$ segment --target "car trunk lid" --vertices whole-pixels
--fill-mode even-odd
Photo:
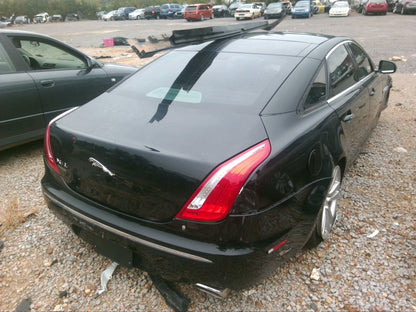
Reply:
[[[216,166],[235,155],[263,140],[267,137],[259,115],[236,110],[222,111],[201,108],[195,109],[178,105],[162,108],[158,107],[157,111],[166,110],[164,117],[155,118],[155,110],[153,106],[142,105],[138,106],[134,98],[126,98],[114,105],[119,98],[107,92],[95,100],[57,121],[51,128],[51,136],[52,148],[60,171],[64,180],[71,189],[109,209],[135,217],[158,222],[172,220],[204,179]]]

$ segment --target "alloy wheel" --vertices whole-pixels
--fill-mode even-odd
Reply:
[[[320,219],[317,224],[318,228],[318,233],[324,240],[328,238],[331,231],[336,220],[336,216],[338,200],[341,188],[341,169],[338,165],[333,168],[331,181],[325,198],[322,205]]]

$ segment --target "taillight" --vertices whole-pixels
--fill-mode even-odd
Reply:
[[[258,144],[227,161],[216,168],[203,182],[176,216],[177,219],[205,222],[216,222],[225,218],[228,214],[235,200],[249,176],[269,155],[271,150],[269,141],[266,140]]]
[[[46,158],[48,164],[54,171],[60,175],[60,173],[55,162],[52,150],[50,140],[50,129],[51,123],[49,123],[46,129],[44,141],[44,145]]]
[[[50,138],[50,128],[53,123],[59,119],[70,113],[79,107],[75,107],[59,115],[51,120],[48,125],[45,132],[44,143],[45,154],[48,165],[57,173],[60,175],[60,173],[55,161],[54,156],[52,150]]]

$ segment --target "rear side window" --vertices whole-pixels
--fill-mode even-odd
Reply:
[[[325,66],[321,66],[321,67],[316,77],[315,77],[307,96],[304,105],[304,109],[307,110],[317,105],[326,99],[327,87],[326,70]]]
[[[330,94],[329,92],[330,97],[337,95],[351,86],[355,84],[354,74],[355,72],[354,63],[352,58],[344,45],[339,45],[327,58],[327,62],[329,74]]]
[[[367,55],[366,54],[360,47],[353,43],[350,43],[349,46],[356,64],[357,64],[357,68],[355,76],[355,80],[358,81],[369,75],[373,70],[371,63]]]

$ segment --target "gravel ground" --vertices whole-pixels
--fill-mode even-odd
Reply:
[[[179,288],[191,299],[190,310],[224,311],[259,310],[314,311],[340,310],[353,311],[416,311],[415,273],[416,263],[416,239],[415,235],[416,205],[415,175],[416,170],[416,74],[393,74],[394,85],[388,108],[384,111],[376,128],[358,160],[345,177],[337,224],[330,239],[315,249],[301,252],[289,262],[283,265],[256,287],[233,293],[225,300],[215,299],[199,291],[191,284],[180,284]],[[20,212],[26,216],[26,221],[13,229],[0,226],[0,240],[5,243],[0,252],[0,311],[14,310],[23,299],[31,298],[31,309],[37,311],[105,311],[136,310],[170,310],[154,286],[148,275],[138,269],[118,268],[108,286],[108,291],[96,299],[94,294],[100,286],[100,273],[112,263],[93,251],[91,247],[83,242],[49,212],[41,197],[40,180],[43,174],[42,143],[36,142],[0,153],[0,213],[4,214],[8,207],[17,201]]]

